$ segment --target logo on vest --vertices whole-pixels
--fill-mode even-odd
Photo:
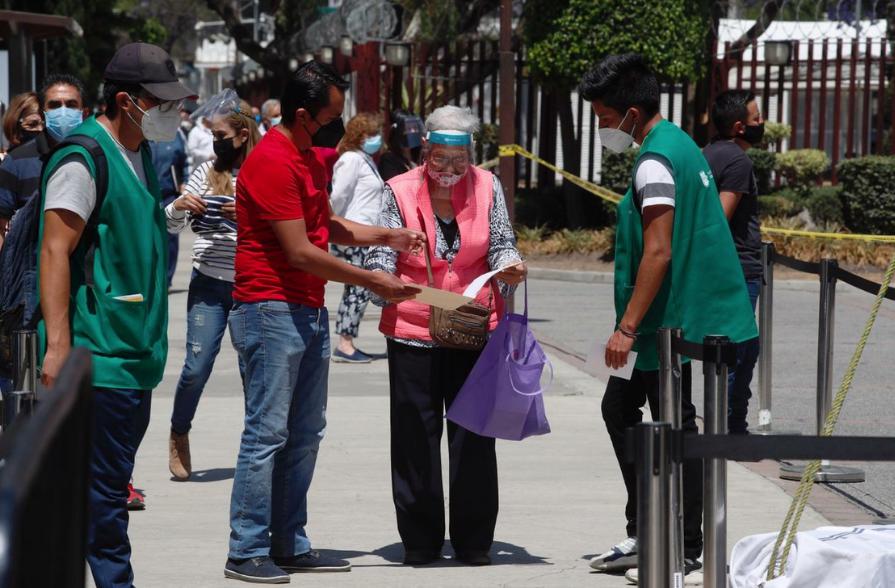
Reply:
[[[708,188],[710,184],[710,180],[708,175],[707,175],[705,171],[701,170],[700,170],[699,174],[702,182],[705,187]]]

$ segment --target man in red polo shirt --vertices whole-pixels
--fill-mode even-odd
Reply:
[[[347,85],[330,67],[310,61],[293,74],[282,95],[282,123],[266,134],[244,163],[237,180],[236,199],[238,228],[234,305],[228,320],[233,343],[245,365],[244,387],[246,414],[231,499],[231,535],[225,576],[251,582],[288,583],[288,573],[304,571],[349,571],[350,563],[314,552],[304,530],[307,519],[306,498],[324,428],[330,348],[328,314],[323,302],[326,280],[358,284],[394,302],[411,298],[419,291],[387,273],[363,271],[329,255],[329,243],[367,246],[381,243],[404,251],[421,251],[425,237],[417,232],[360,225],[333,215],[328,204],[326,168],[312,149],[312,136],[322,127],[341,116]]]

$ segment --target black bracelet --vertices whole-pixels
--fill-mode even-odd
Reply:
[[[638,338],[639,333],[637,332],[632,332],[628,331],[625,329],[620,325],[618,327],[618,331],[628,338],[635,340]]]

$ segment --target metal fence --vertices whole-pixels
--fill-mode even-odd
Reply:
[[[892,87],[895,54],[885,38],[847,39],[818,39],[784,42],[789,55],[783,63],[767,59],[771,43],[758,43],[737,54],[731,50],[731,42],[716,44],[706,84],[664,80],[660,85],[660,110],[663,116],[690,132],[710,119],[706,105],[720,92],[727,89],[749,89],[757,94],[765,119],[791,125],[791,135],[778,147],[782,150],[811,147],[826,151],[832,162],[834,182],[836,164],[844,159],[863,155],[895,153],[895,116],[895,92]],[[496,41],[459,41],[443,46],[415,45],[413,62],[408,67],[387,67],[389,80],[385,103],[395,107],[411,108],[424,116],[438,106],[448,104],[471,107],[485,126],[483,157],[493,156],[496,134],[490,125],[498,125],[499,100],[498,49]],[[557,101],[563,96],[532,78],[524,46],[516,42],[516,143],[563,168],[562,130]],[[590,106],[573,90],[571,100],[574,134],[579,149],[580,177],[599,182],[602,160],[595,116]],[[531,161],[519,159],[517,163],[519,185],[528,188],[550,179],[559,180],[552,172],[535,170]],[[697,100],[696,91],[708,92],[708,102]]]

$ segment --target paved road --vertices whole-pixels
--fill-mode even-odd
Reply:
[[[401,566],[388,473],[388,428],[386,363],[380,361],[366,366],[331,365],[328,437],[323,441],[311,494],[309,532],[318,547],[351,559],[356,567],[351,573],[297,578],[293,582],[327,586],[398,587],[441,586],[486,587],[495,586],[618,587],[627,585],[622,577],[590,573],[585,559],[619,540],[623,527],[624,491],[598,408],[604,385],[553,356],[557,378],[545,402],[554,433],[519,443],[498,442],[501,487],[501,507],[492,568],[474,569],[450,563],[416,570]],[[137,586],[152,588],[232,586],[221,573],[227,550],[229,496],[242,418],[241,388],[233,350],[226,339],[191,433],[195,476],[186,484],[169,480],[166,446],[173,392],[184,354],[186,292],[180,291],[171,295],[170,354],[165,378],[154,394],[151,424],[137,458],[135,482],[147,492],[148,510],[131,515],[131,530]],[[609,288],[532,280],[532,305],[539,329],[578,347],[609,322]],[[776,530],[791,500],[778,486],[737,464],[729,465],[728,548],[745,535]],[[377,312],[372,309],[363,325],[359,345],[366,350],[381,351],[385,344],[376,331]],[[809,507],[803,522],[805,529],[827,524],[825,519]],[[182,263],[174,286],[186,286],[188,264]],[[328,306],[334,310],[339,293],[336,285],[327,291]]]
[[[814,434],[816,430],[816,380],[818,305],[817,281],[793,282],[778,282],[775,289],[773,360],[773,414],[775,425],[779,429]],[[547,280],[531,280],[531,316],[535,318],[537,332],[582,354],[597,337],[606,339],[614,321],[611,284],[581,283]],[[895,337],[895,303],[887,300],[882,305],[873,333],[866,347],[851,390],[844,407],[836,433],[858,435],[892,435],[895,430],[895,413],[893,406],[893,341]],[[874,297],[842,283],[837,291],[834,361],[834,394],[838,386],[864,327]],[[859,484],[839,484],[836,488],[884,515],[895,515],[895,463],[853,464],[866,470],[867,482]],[[694,370],[694,401],[700,414],[702,405],[702,381]],[[757,395],[750,407],[750,426],[757,427]],[[757,394],[757,370],[753,390]]]

